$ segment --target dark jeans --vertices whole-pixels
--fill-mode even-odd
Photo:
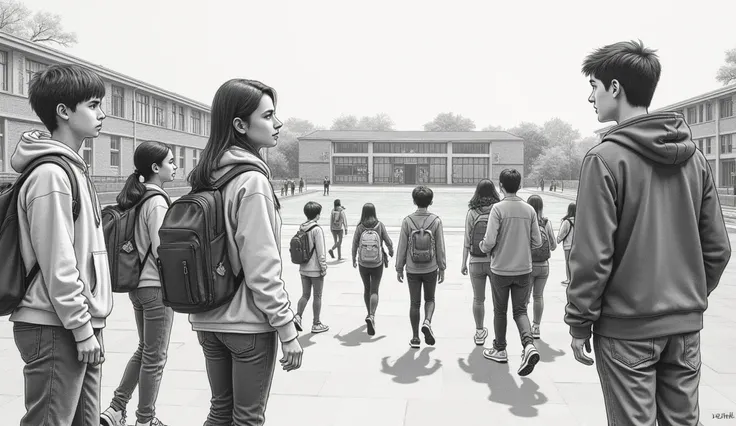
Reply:
[[[261,426],[265,424],[265,414],[276,362],[278,337],[276,332],[250,334],[203,332],[198,330],[197,335],[205,357],[205,363],[212,394],[210,412],[203,426]]]
[[[473,305],[472,310],[477,329],[482,329],[484,326],[485,310],[486,286],[487,278],[489,282],[491,273],[490,268],[490,262],[475,263],[469,263],[469,274],[474,295],[473,300]]]
[[[139,340],[137,349],[129,361],[110,406],[117,411],[125,410],[135,388],[139,385],[139,401],[136,416],[139,422],[144,423],[152,419],[155,415],[155,405],[164,369],[167,359],[167,353],[174,314],[173,310],[163,305],[161,287],[145,287],[130,291],[129,297],[133,305]]]
[[[338,251],[338,258],[342,258],[341,253],[341,247],[343,240],[344,231],[345,230],[342,229],[338,230],[331,230],[333,236],[334,244],[331,248],[330,250],[334,250],[336,247]]]
[[[329,195],[329,186],[324,186],[323,195]]]
[[[319,324],[320,322],[321,305],[324,280],[324,276],[320,277],[311,277],[300,275],[301,277],[303,293],[297,304],[297,314],[301,317],[310,298],[310,294],[313,293],[314,297],[313,304],[313,324]]]
[[[524,347],[528,344],[533,344],[533,338],[531,334],[531,327],[527,313],[527,308],[529,296],[529,291],[531,290],[530,279],[531,274],[527,274],[516,276],[502,276],[492,273],[491,276],[491,284],[494,309],[494,324],[495,338],[493,344],[495,349],[500,350],[506,350],[507,315],[509,295],[511,296],[512,306],[512,314],[518,329],[521,341],[522,347]]]
[[[419,325],[422,287],[424,289],[425,313],[425,320],[431,322],[435,307],[435,292],[437,283],[438,269],[432,272],[423,274],[417,274],[407,273],[407,279],[410,295],[410,320],[414,339],[419,337]]]
[[[653,425],[656,419],[660,426],[681,425],[697,425],[699,420],[699,388],[701,363],[700,340],[700,331],[651,339],[635,340],[625,340],[593,335],[593,342],[596,364],[602,388],[609,425]]]
[[[16,322],[13,327],[15,343],[25,364],[23,371],[24,379],[26,413],[20,421],[20,426],[40,426],[65,425],[78,426],[99,425],[100,419],[101,365],[94,366],[78,361],[78,351],[72,332],[61,327]],[[104,351],[104,344],[101,330],[97,329],[94,333]]]
[[[358,266],[360,275],[364,286],[364,300],[368,315],[375,315],[379,299],[378,292],[383,272],[383,263],[381,266],[368,268],[360,265]]]
[[[530,277],[532,286],[530,290],[530,299],[533,294],[533,323],[537,325],[541,325],[541,320],[544,308],[544,303],[543,294],[545,286],[549,276],[549,265],[543,266],[533,266],[533,270]]]

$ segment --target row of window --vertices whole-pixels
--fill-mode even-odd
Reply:
[[[734,143],[736,143],[736,134],[725,134],[720,136],[720,154],[729,154],[734,152]],[[713,153],[712,144],[714,137],[707,137],[705,138],[701,138],[696,140],[698,147],[704,154],[708,155]]]
[[[373,153],[413,153],[426,154],[430,153],[434,154],[447,153],[447,143],[397,143],[373,142]],[[452,144],[452,152],[462,154],[488,154],[490,151],[490,143],[461,143],[457,142]],[[334,153],[368,153],[369,146],[369,142],[334,142]]]
[[[422,158],[418,157],[375,157],[373,163],[373,183],[417,184],[447,183],[447,158],[439,157]],[[452,183],[475,183],[489,176],[489,158],[452,158]],[[362,182],[368,182],[368,157],[335,157],[333,165],[333,174],[335,183]]]
[[[678,112],[683,114],[688,124],[694,124],[712,121],[714,118],[713,110],[714,102],[719,102],[719,119],[728,118],[734,116],[734,100],[732,95],[715,101],[711,100],[694,106],[689,107]]]

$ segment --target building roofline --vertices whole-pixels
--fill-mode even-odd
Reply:
[[[211,107],[205,104],[144,82],[112,70],[101,65],[94,64],[90,62],[53,48],[40,44],[0,31],[0,43],[4,44],[10,47],[18,50],[52,58],[60,63],[71,63],[84,66],[99,74],[106,79],[120,82],[138,89],[142,89],[149,93],[174,100],[205,111],[210,113]]]
[[[300,140],[320,140],[343,141],[375,141],[384,142],[393,140],[385,137],[389,135],[395,135],[397,141],[405,142],[418,141],[425,141],[420,135],[434,135],[441,134],[444,135],[433,140],[439,141],[452,141],[473,142],[496,141],[523,141],[523,139],[508,132],[502,131],[496,131],[484,132],[478,131],[456,132],[442,132],[411,130],[379,131],[352,130],[316,130],[297,138]],[[468,138],[468,135],[473,135],[473,138]],[[362,133],[362,135],[356,135],[356,133]]]

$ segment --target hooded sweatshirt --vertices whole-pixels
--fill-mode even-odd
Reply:
[[[70,165],[77,183],[80,204],[78,220],[73,222],[71,184],[63,168],[53,164],[44,164],[33,170],[19,190],[18,209],[20,247],[26,270],[30,270],[37,261],[41,269],[28,288],[24,298],[10,317],[10,321],[62,327],[73,332],[75,341],[80,342],[94,335],[94,329],[104,328],[106,318],[111,312],[113,304],[108,258],[101,221],[101,208],[85,162],[80,155],[63,143],[53,140],[48,132],[32,131],[23,134],[11,159],[12,168],[20,174],[33,160],[45,155],[62,156]]]
[[[277,331],[281,342],[289,342],[298,336],[293,322],[294,314],[290,308],[290,301],[282,279],[281,236],[281,217],[276,208],[273,190],[270,183],[271,173],[267,165],[260,159],[242,148],[232,147],[223,154],[211,177],[216,180],[221,177],[234,166],[240,164],[255,165],[265,172],[268,177],[256,171],[242,173],[234,178],[222,188],[224,205],[227,209],[225,213],[228,244],[228,253],[233,270],[237,275],[242,269],[244,273],[244,284],[240,286],[229,303],[207,312],[188,315],[194,331],[202,331],[250,334]]]
[[[347,220],[345,212],[345,208],[342,206],[338,206],[331,211],[330,216],[330,226],[332,232],[342,231],[344,228],[347,232]]]
[[[313,277],[317,278],[325,275],[327,270],[326,255],[326,250],[324,234],[321,226],[317,225],[310,230],[308,234],[308,238],[310,243],[309,251],[314,250],[314,251],[308,262],[300,265],[299,269],[302,276]],[[317,223],[313,219],[299,226],[301,230],[305,231]]]
[[[690,130],[680,113],[656,113],[634,117],[615,126],[603,137],[602,142],[587,153],[582,164],[577,202],[576,227],[569,262],[571,282],[567,290],[566,322],[573,337],[586,338],[592,333],[619,339],[648,339],[701,330],[708,296],[716,287],[731,255],[730,245],[712,174],[705,158],[692,141]]]
[[[429,212],[426,208],[418,208],[416,211],[403,219],[399,239],[396,255],[395,267],[397,272],[403,272],[405,266],[407,274],[425,274],[434,272],[436,270],[444,271],[446,268],[446,252],[442,222],[439,216]],[[435,254],[431,261],[426,263],[415,263],[412,259],[410,252],[409,241],[414,230],[418,230],[422,226],[426,226],[427,230],[431,231],[434,237],[435,245]]]
[[[160,277],[157,265],[158,253],[158,248],[160,244],[160,239],[158,233],[168,209],[168,202],[169,196],[163,189],[156,185],[152,184],[145,184],[147,190],[155,191],[161,193],[163,196],[156,195],[148,199],[140,208],[138,217],[136,221],[135,239],[141,261],[145,256],[150,246],[151,252],[148,257],[141,273],[138,288],[149,287],[160,287]]]

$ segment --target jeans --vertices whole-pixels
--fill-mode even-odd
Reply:
[[[297,307],[297,314],[301,317],[310,298],[310,294],[313,289],[314,299],[312,304],[313,308],[313,324],[319,324],[320,320],[321,306],[324,277],[310,277],[301,275],[302,287],[302,297],[299,299]]]
[[[72,332],[61,327],[15,322],[13,328],[15,344],[25,365],[23,369],[25,392],[25,406],[27,411],[20,422],[20,426],[50,426],[65,425],[78,426],[99,425],[100,419],[101,365],[94,366],[78,361],[77,345]],[[98,339],[104,355],[104,344],[101,329],[96,329],[93,336]]]
[[[531,275],[531,282],[532,288],[530,292],[530,299],[533,294],[533,324],[538,325],[541,323],[541,319],[544,308],[543,292],[549,276],[549,268],[548,264],[543,266],[534,266]]]
[[[419,337],[419,322],[420,316],[419,311],[421,304],[421,299],[422,287],[424,290],[425,312],[425,320],[431,323],[435,307],[435,292],[438,274],[438,269],[432,272],[423,274],[417,274],[407,273],[407,279],[410,295],[410,320],[414,339]]]
[[[207,332],[197,331],[198,339],[203,349],[206,367],[212,395],[210,411],[204,426],[261,426],[265,424],[265,414],[276,363],[278,337],[275,331],[266,333],[250,334]]]
[[[358,268],[364,287],[364,300],[368,314],[369,316],[374,316],[376,311],[379,299],[378,292],[383,272],[383,265],[370,268],[359,265]]]
[[[700,339],[700,331],[695,332],[641,340],[626,340],[610,338],[594,334],[593,341],[596,364],[602,388],[609,425],[653,425],[656,419],[660,426],[681,425],[697,425],[699,420],[699,388],[701,362]]]
[[[477,329],[482,329],[484,326],[486,290],[486,286],[487,278],[490,283],[491,272],[490,269],[490,262],[483,262],[479,263],[469,263],[469,274],[472,286],[474,296],[472,310]]]
[[[565,259],[566,272],[567,282],[570,282],[571,278],[571,276],[569,264],[570,253],[571,249],[564,249]]]
[[[335,250],[333,249],[337,248],[338,254],[338,258],[342,259],[341,252],[341,247],[343,240],[343,238],[344,230],[342,229],[338,230],[331,230],[333,236],[334,244],[331,248],[330,250]]]
[[[117,411],[125,410],[135,388],[139,385],[139,401],[136,416],[139,422],[144,423],[152,419],[155,415],[155,405],[167,358],[167,354],[174,314],[173,310],[163,305],[161,287],[143,287],[130,292],[129,297],[133,305],[139,340],[137,349],[128,363],[110,406]]]
[[[522,345],[524,347],[529,344],[533,344],[533,338],[531,334],[531,326],[527,314],[527,306],[530,288],[530,278],[531,274],[527,274],[516,276],[502,276],[492,273],[491,278],[491,283],[494,311],[494,324],[495,338],[493,344],[495,349],[500,351],[506,349],[507,314],[509,295],[511,296],[512,308],[512,313],[518,329]]]

